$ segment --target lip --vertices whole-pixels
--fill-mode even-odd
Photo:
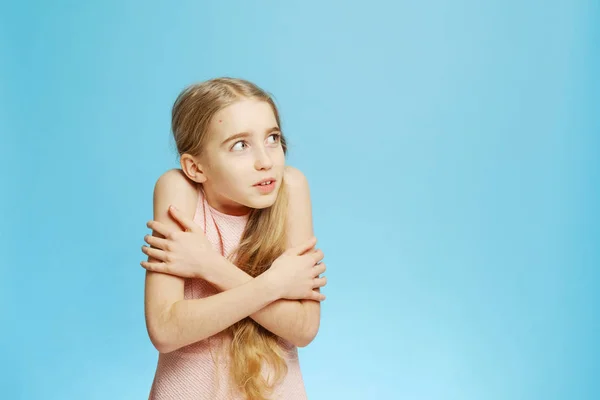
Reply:
[[[261,183],[269,181],[276,182],[275,178],[271,177],[269,178],[267,178],[260,181],[253,185],[254,186],[260,185]]]

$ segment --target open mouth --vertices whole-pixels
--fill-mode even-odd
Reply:
[[[275,181],[268,180],[270,181],[266,181],[256,185],[254,186],[265,186],[269,185]]]
[[[275,180],[267,180],[255,185],[254,185],[260,192],[265,193],[269,193],[274,190],[275,186]]]

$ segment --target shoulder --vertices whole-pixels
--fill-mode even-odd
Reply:
[[[287,185],[290,189],[299,190],[308,190],[308,181],[305,175],[298,168],[288,165],[286,165],[284,169],[284,180]]]
[[[162,174],[157,180],[154,189],[154,200],[155,208],[167,209],[170,205],[174,205],[188,214],[194,210],[198,195],[197,186],[198,184],[187,177],[181,169],[170,169]]]
[[[157,180],[155,187],[155,189],[162,191],[166,189],[172,189],[177,188],[185,191],[196,190],[196,186],[197,184],[188,178],[181,169],[174,168],[167,171],[162,174]]]

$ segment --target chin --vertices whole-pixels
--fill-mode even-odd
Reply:
[[[273,206],[278,196],[274,195],[272,196],[262,196],[259,200],[253,201],[251,205],[250,203],[248,206],[256,209],[265,209],[270,207]]]
[[[261,209],[265,209],[270,207],[274,205],[275,203],[276,198],[273,198],[272,200],[260,202],[262,203],[256,206],[258,207],[255,208]]]

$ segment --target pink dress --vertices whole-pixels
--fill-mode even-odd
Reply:
[[[245,400],[242,394],[230,382],[228,378],[229,343],[231,339],[224,331],[213,336],[168,353],[159,353],[157,368],[149,397],[150,400]],[[220,253],[227,257],[239,243],[249,215],[239,216],[227,215],[211,207],[205,199],[198,184],[198,201],[194,218],[195,223],[203,228],[208,239]],[[280,337],[280,342],[285,350],[288,373],[282,382],[276,386],[270,398],[274,400],[282,399],[289,400],[302,400],[307,399],[299,363],[297,347]],[[220,292],[204,279],[186,279],[184,293],[185,299],[204,298]],[[263,363],[263,375],[267,377],[270,369]]]

